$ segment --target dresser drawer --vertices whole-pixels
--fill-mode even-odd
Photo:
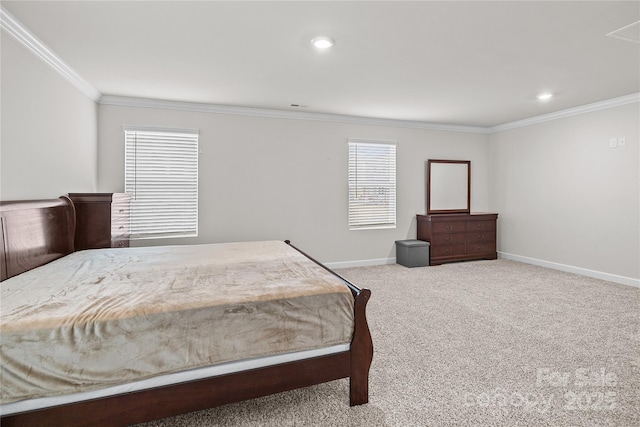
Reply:
[[[496,225],[498,214],[494,213],[478,213],[462,213],[417,215],[417,238],[431,243],[430,248],[430,265],[434,266],[449,262],[483,259],[497,259],[497,240],[496,235],[497,229]]]
[[[456,233],[454,234],[437,234],[433,236],[431,243],[432,247],[446,245],[461,245],[465,243],[465,233]]]
[[[496,221],[490,220],[485,221],[470,221],[466,222],[466,231],[470,232],[477,231],[496,231]]]
[[[467,244],[475,243],[490,242],[496,240],[496,235],[495,231],[488,231],[486,232],[470,232],[466,234],[467,238],[466,240]]]
[[[129,236],[130,234],[129,224],[127,223],[123,223],[117,224],[119,223],[113,223],[111,229],[111,235],[113,239],[116,236],[122,237]]]
[[[463,233],[466,231],[465,222],[459,221],[454,221],[450,222],[433,222],[433,233]]]
[[[468,243],[466,246],[466,254],[487,253],[491,252],[492,253],[496,253],[496,243],[494,240],[493,242],[475,243]]]
[[[128,237],[120,238],[116,236],[112,239],[111,243],[111,247],[114,248],[119,248],[130,247],[130,243]]]
[[[465,255],[465,245],[445,245],[443,246],[439,246],[431,247],[431,257],[444,257],[458,255]]]

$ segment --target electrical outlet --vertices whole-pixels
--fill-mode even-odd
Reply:
[[[612,148],[616,148],[618,146],[618,142],[617,138],[610,138],[609,143],[609,147]]]
[[[619,147],[626,146],[626,138],[624,137],[618,137],[617,144]]]

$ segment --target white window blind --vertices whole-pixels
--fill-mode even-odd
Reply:
[[[198,230],[198,130],[162,129],[125,126],[125,192],[131,196],[130,215],[130,239],[170,237],[196,237]]]
[[[374,228],[393,228],[396,224],[396,141],[376,142],[349,138],[348,178],[349,184],[349,229]]]

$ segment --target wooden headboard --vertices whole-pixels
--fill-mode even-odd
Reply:
[[[29,201],[6,201],[0,202],[0,218],[1,222],[0,245],[0,263],[1,271],[0,280],[4,280],[52,261],[74,252],[74,240],[76,221],[74,205],[68,197],[64,196],[58,199]]]

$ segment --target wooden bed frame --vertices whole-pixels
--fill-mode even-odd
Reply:
[[[349,351],[338,353],[215,377],[75,403],[57,406],[0,417],[2,427],[23,426],[31,427],[56,425],[73,426],[124,426],[163,418],[313,385],[348,377],[350,381],[350,404],[353,406],[368,403],[368,376],[373,354],[373,347],[366,317],[366,306],[371,293],[366,289],[359,289],[317,261],[300,251],[306,256],[344,281],[351,291],[355,300],[355,330]],[[76,212],[73,201],[64,195],[61,199],[32,201],[0,202],[1,233],[0,252],[1,281],[44,264],[73,252],[76,229]]]

